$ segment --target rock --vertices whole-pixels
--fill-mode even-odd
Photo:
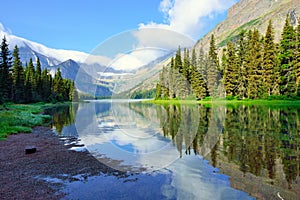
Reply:
[[[31,154],[36,152],[36,146],[26,146],[25,149],[25,154]]]
[[[290,24],[293,26],[297,26],[297,18],[298,20],[297,15],[295,9],[291,9],[289,12],[290,20]]]

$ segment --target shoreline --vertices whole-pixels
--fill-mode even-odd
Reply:
[[[230,106],[241,105],[249,106],[254,105],[259,105],[265,106],[263,105],[272,106],[284,106],[288,105],[295,106],[300,106],[300,100],[224,100],[220,99],[212,100],[181,100],[172,99],[168,100],[145,100],[140,102],[145,103],[151,104],[166,105],[181,105],[179,104],[188,105],[203,105],[207,106],[214,105],[218,106],[219,105],[226,105]]]
[[[6,140],[0,142],[0,172],[1,176],[0,183],[1,184],[0,191],[1,199],[62,199],[66,194],[62,193],[63,184],[44,180],[50,178],[56,178],[63,179],[70,182],[75,181],[73,177],[77,175],[83,175],[86,177],[103,174],[112,174],[117,171],[103,164],[91,155],[88,151],[79,152],[68,150],[75,145],[65,145],[63,141],[48,127],[37,126],[32,129],[32,133],[21,133],[14,135],[9,135]],[[30,145],[35,145],[38,150],[32,154],[25,154],[25,146]]]
[[[60,199],[64,198],[67,194],[63,192],[64,186],[64,182],[69,182],[78,181],[78,176],[81,179],[87,180],[91,177],[105,174],[120,177],[124,177],[123,173],[109,167],[105,165],[92,156],[88,151],[80,151],[80,152],[69,150],[75,145],[66,145],[64,140],[54,133],[50,128],[38,126],[33,128],[33,133],[22,133],[15,135],[9,135],[7,139],[0,142],[0,171],[1,177],[0,182],[1,186],[0,191],[0,195],[1,199]],[[251,192],[243,187],[247,186],[254,189],[253,185],[244,183],[245,176],[241,174],[238,175],[239,178],[235,177],[231,172],[237,173],[235,170],[228,170],[236,167],[224,165],[217,166],[221,171],[221,173],[229,176],[231,187],[238,189],[247,193]],[[245,178],[262,184],[260,190],[253,190],[250,194],[259,199],[263,199],[266,196],[276,197],[269,194],[264,191],[274,191],[273,186],[261,182],[260,178],[256,178],[254,175],[248,174]],[[34,144],[37,148],[37,152],[32,154],[25,154],[25,146]],[[294,197],[295,194],[287,193],[283,190],[277,190],[285,197]],[[58,182],[54,180],[62,180],[63,182]]]

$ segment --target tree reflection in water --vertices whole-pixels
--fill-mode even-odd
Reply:
[[[62,134],[62,131],[65,126],[71,125],[75,123],[76,116],[78,108],[78,103],[71,103],[73,104],[68,104],[50,107],[46,109],[45,110],[45,114],[51,115],[52,116],[52,120],[51,127],[52,128],[60,135]]]
[[[171,138],[181,157],[183,152],[189,156],[192,152],[197,155],[205,156],[209,153],[209,158],[213,166],[217,167],[218,162],[229,162],[237,165],[244,174],[248,172],[257,176],[264,176],[265,171],[269,179],[281,181],[284,176],[289,188],[299,179],[300,164],[300,107],[294,106],[270,106],[256,105],[246,106],[244,105],[207,107],[203,105],[169,105],[157,105],[155,109],[160,120],[160,125],[164,136]],[[131,104],[131,109],[141,112],[146,109],[138,109],[138,104]]]

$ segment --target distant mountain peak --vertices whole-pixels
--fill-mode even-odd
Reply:
[[[69,66],[76,64],[78,65],[77,62],[72,59],[69,59],[67,60],[63,63],[67,63],[65,64]]]
[[[5,27],[0,23],[0,37],[1,39],[5,36],[9,45],[9,48],[12,50],[16,44],[19,48],[23,48],[27,50],[29,52],[26,52],[27,57],[23,60],[21,56],[21,59],[24,63],[30,61],[26,59],[28,59],[28,55],[37,56],[42,56],[48,59],[48,62],[44,62],[44,64],[48,63],[48,66],[57,65],[59,61],[60,62],[63,62],[69,59],[71,59],[76,62],[79,63],[91,62],[91,60],[92,59],[87,60],[91,55],[83,52],[72,50],[55,49],[47,47],[45,45],[25,39],[14,35],[8,31],[7,31]],[[99,56],[97,58],[92,60],[92,62],[102,65],[106,64],[107,59],[103,57]],[[54,60],[53,62],[51,61]]]

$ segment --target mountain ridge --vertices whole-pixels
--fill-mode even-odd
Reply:
[[[19,49],[19,56],[23,66],[24,66],[32,59],[34,65],[36,65],[38,57],[41,64],[41,69],[48,69],[53,78],[58,68],[60,68],[62,77],[75,81],[75,84],[83,79],[88,81],[84,81],[83,85],[76,85],[77,89],[82,93],[90,93],[90,87],[94,88],[93,89],[93,94],[97,96],[101,96],[102,95],[106,96],[111,95],[111,91],[107,88],[94,84],[97,74],[98,73],[92,73],[86,70],[87,69],[101,70],[107,68],[106,65],[109,61],[109,58],[98,56],[91,55],[83,52],[71,50],[57,49],[50,48],[42,44],[28,40],[24,38],[16,36],[8,32],[0,22],[0,36],[1,40],[5,37],[10,50],[12,51],[15,45],[17,45]],[[80,72],[80,80],[76,80],[79,70]],[[110,69],[112,71],[114,70]]]
[[[39,43],[31,41],[8,32],[0,23],[0,38],[5,37],[9,45],[9,49],[12,50],[16,44],[19,48],[19,55],[21,60],[24,66],[29,61],[31,57],[35,65],[38,57],[39,57],[42,67],[43,68],[50,68],[71,59],[80,65],[83,64],[90,64],[107,65],[110,59],[106,57],[102,56],[98,56],[92,55],[87,53],[74,50],[57,49],[51,48]]]
[[[241,0],[241,1],[232,6],[228,11],[227,17],[212,30],[196,42],[194,48],[199,50],[202,46],[205,51],[208,51],[209,43],[212,34],[214,34],[216,40],[216,44],[220,47],[225,46],[227,42],[233,39],[238,35],[241,30],[250,30],[254,28],[257,28],[261,34],[265,33],[269,20],[272,20],[273,25],[275,34],[275,40],[279,41],[286,16],[288,14],[292,13],[296,19],[300,17],[300,4],[299,0]],[[293,25],[296,25],[297,20],[295,20]]]
[[[228,42],[233,40],[237,38],[241,30],[251,30],[257,28],[261,34],[265,34],[269,21],[272,20],[275,36],[277,42],[279,41],[284,24],[287,14],[293,16],[292,24],[295,25],[297,24],[297,20],[300,16],[300,4],[299,0],[241,0],[230,8],[229,7],[228,13],[226,19],[221,22],[212,30],[196,42],[193,48],[196,49],[197,54],[202,46],[205,52],[207,52],[209,48],[209,44],[212,34],[215,34],[216,43],[218,47],[220,55],[222,53],[222,49]],[[153,83],[155,80],[158,81],[158,74],[150,80],[146,80],[142,85],[132,89],[137,92],[142,92],[146,90],[150,90],[155,87]],[[166,66],[168,65],[168,62],[162,62],[161,65]]]

